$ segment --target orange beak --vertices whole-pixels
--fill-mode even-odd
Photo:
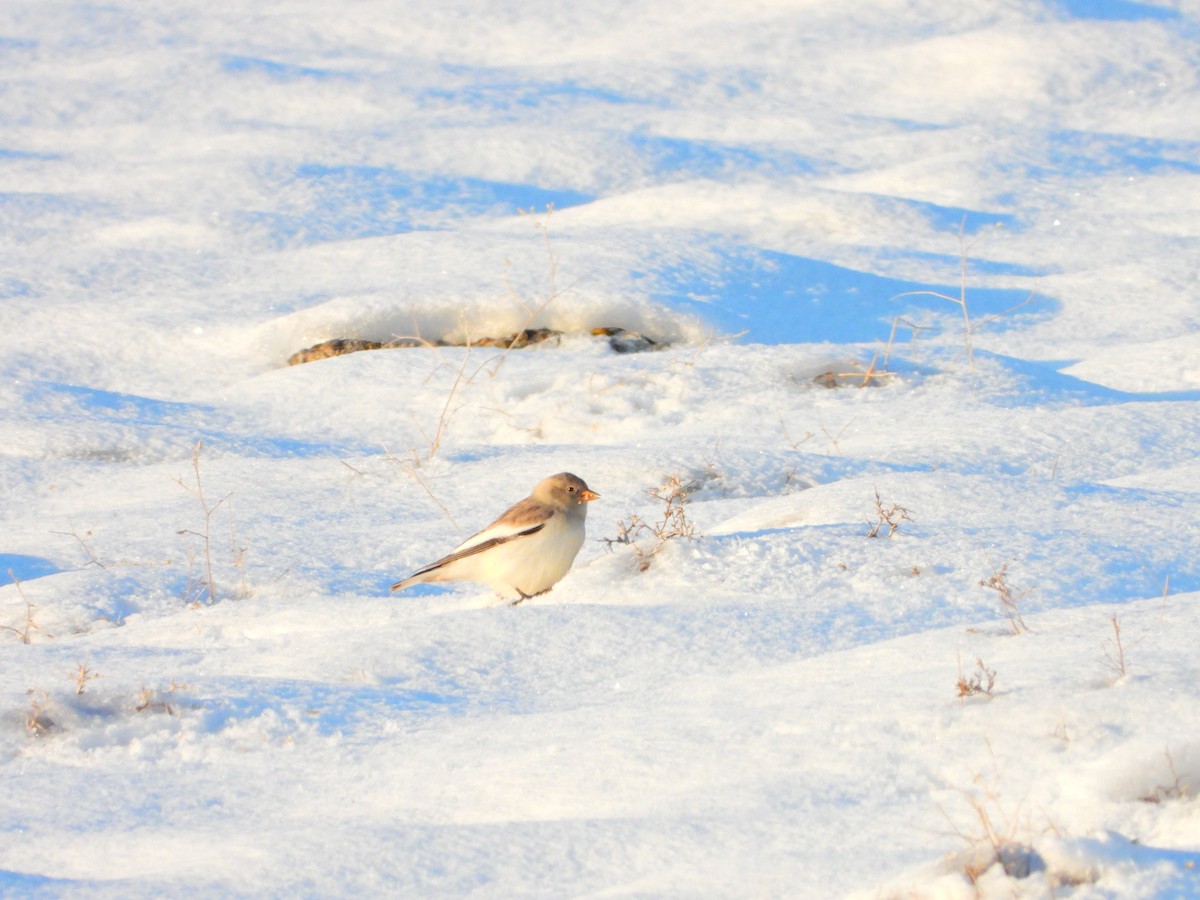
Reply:
[[[589,502],[597,499],[601,496],[590,489],[586,489],[580,493],[579,498],[580,502]]]

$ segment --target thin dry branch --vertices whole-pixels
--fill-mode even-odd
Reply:
[[[885,370],[877,370],[876,366],[879,359],[879,353],[877,350],[867,368],[863,372],[835,373],[834,378],[862,378],[862,382],[857,386],[861,388],[870,386],[873,379],[883,381],[894,377],[896,373]]]
[[[969,312],[966,300],[964,279],[962,296],[957,298],[938,292],[925,290],[904,292],[893,296],[892,300],[910,296],[930,296],[942,299],[960,306],[964,322],[964,339],[969,364],[972,372],[975,371],[972,336],[972,330]]]
[[[463,384],[463,379],[472,351],[471,340],[468,336],[465,353],[440,413],[434,435],[427,453],[427,458],[432,459],[437,453],[446,434],[450,421],[461,406],[451,410],[451,405]],[[469,385],[480,370],[478,367],[467,381]]]
[[[965,676],[963,671],[960,652],[958,659],[958,676],[956,684],[957,695],[962,704],[967,697],[981,695],[992,697],[996,674],[995,670],[987,667],[980,658],[976,658],[976,671],[969,676]]]
[[[1105,655],[1110,667],[1114,673],[1114,680],[1121,680],[1127,673],[1125,654],[1119,623],[1116,614],[1110,618],[1113,631],[1113,638],[1111,642],[1106,642],[1104,649]]]
[[[1172,799],[1181,800],[1187,798],[1193,791],[1192,785],[1184,782],[1183,777],[1177,772],[1172,755],[1168,746],[1164,751],[1170,775],[1173,781],[1169,784],[1160,784],[1139,798],[1142,802],[1156,804]]]
[[[32,633],[36,631],[48,638],[53,637],[34,622],[34,610],[38,607],[29,601],[25,594],[20,580],[11,568],[6,571],[21,599],[25,604],[25,619],[22,627],[0,626],[0,631],[11,632],[20,638],[23,644],[30,644],[32,640]]]
[[[84,663],[78,663],[75,671],[71,672],[68,676],[76,688],[76,695],[81,695],[85,692],[87,683],[100,677],[99,673],[93,671]]]
[[[1007,311],[986,320],[978,326],[973,327],[967,301],[967,278],[969,254],[974,245],[982,238],[985,232],[981,232],[969,244],[966,240],[965,226],[967,217],[964,213],[958,232],[959,256],[959,296],[955,297],[940,292],[925,290],[903,292],[894,296],[892,300],[908,296],[929,296],[941,299],[959,306],[963,320],[963,335],[968,361],[971,371],[975,371],[973,344],[973,335],[977,328],[1031,301],[1033,296],[1032,292],[1026,300]],[[995,227],[1002,227],[999,222]]]
[[[697,537],[695,524],[688,519],[686,511],[690,486],[682,484],[679,474],[669,477],[663,486],[647,489],[646,493],[652,498],[663,503],[660,520],[651,521],[632,513],[617,524],[617,537],[601,539],[610,550],[616,545],[630,545],[637,557],[639,572],[648,569],[653,559],[669,541],[679,539],[693,540]],[[638,540],[647,535],[654,539],[648,547],[641,545]]]
[[[448,509],[437,497],[433,492],[427,481],[420,472],[420,462],[414,452],[413,459],[405,460],[396,456],[388,449],[386,445],[382,445],[387,459],[399,465],[404,472],[415,480],[442,512],[455,530],[461,532],[461,528]]]
[[[972,328],[972,332],[978,331],[981,328],[997,320],[1030,303],[1036,297],[1036,292],[1031,291],[1025,300],[1018,303],[999,313],[992,315],[977,323]]]
[[[52,534],[71,537],[77,542],[84,553],[86,557],[84,564],[85,569],[90,564],[102,569],[108,568],[108,565],[101,561],[91,546],[79,534],[77,529],[74,525],[73,520],[69,518],[68,521],[71,527],[71,532],[51,531]],[[93,531],[90,529],[84,533],[87,538],[92,537]]]
[[[998,569],[988,561],[993,570],[990,576],[979,581],[979,585],[995,592],[1003,610],[1007,617],[1014,634],[1019,634],[1029,630],[1020,613],[1020,602],[1028,596],[1030,590],[1019,591],[1008,583],[1007,563],[1002,564]]]
[[[910,341],[915,341],[920,331],[928,330],[930,326],[919,325],[908,320],[900,316],[894,316],[891,329],[887,343],[885,346],[883,363],[885,367],[889,365],[891,353],[894,345],[896,333],[898,325],[902,324],[908,327],[911,331],[911,336]]]
[[[26,715],[26,729],[32,737],[43,737],[57,730],[58,726],[46,711],[50,695],[45,690],[30,690],[28,693],[30,697],[30,707]]]
[[[829,440],[836,453],[840,454],[841,452],[838,440],[858,417],[853,417],[834,435],[830,432],[823,421],[823,417],[818,414],[818,419],[821,430]]]
[[[877,537],[885,523],[888,527],[887,537],[892,537],[900,527],[902,522],[912,520],[911,511],[894,503],[885,508],[884,504],[876,487],[874,491],[875,506],[877,521],[872,524],[866,536],[873,538]]]
[[[213,573],[212,540],[212,518],[216,511],[233,494],[228,494],[214,504],[210,503],[205,493],[201,475],[200,461],[203,445],[203,441],[197,441],[192,450],[192,465],[195,486],[184,483],[182,475],[173,479],[177,485],[195,498],[201,510],[203,522],[202,531],[197,531],[190,529],[180,529],[176,533],[180,535],[189,534],[201,540],[206,581],[199,587],[203,588],[192,599],[192,603],[198,603],[203,596],[210,603],[216,603],[217,596]]]

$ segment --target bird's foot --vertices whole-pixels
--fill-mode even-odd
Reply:
[[[519,595],[519,598],[511,602],[509,606],[516,606],[528,599],[546,594],[552,590],[552,588],[547,588],[545,590],[531,594],[527,594],[519,589],[516,589]]]

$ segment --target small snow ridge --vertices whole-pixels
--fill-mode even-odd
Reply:
[[[264,324],[250,340],[274,364],[307,362],[358,350],[421,346],[489,346],[514,349],[568,335],[590,335],[605,338],[616,353],[629,353],[681,342],[696,342],[710,336],[698,318],[686,315],[676,316],[656,304],[640,304],[627,300],[612,301],[581,300],[548,304],[534,316],[518,305],[466,300],[401,303],[380,297],[339,298]]]

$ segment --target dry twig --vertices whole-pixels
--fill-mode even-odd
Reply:
[[[83,663],[77,663],[77,669],[73,672],[69,673],[69,677],[76,687],[76,695],[81,695],[85,692],[86,686],[89,681],[100,677],[99,674],[89,669],[87,665]]]
[[[670,540],[680,539],[693,540],[696,536],[696,526],[687,518],[686,507],[690,486],[682,483],[678,474],[670,477],[663,486],[647,489],[646,493],[652,498],[662,502],[661,518],[650,522],[638,515],[631,514],[617,524],[618,532],[616,537],[600,539],[611,549],[615,544],[631,545],[638,560],[639,571],[644,571],[650,566],[652,559]],[[648,548],[637,542],[645,534],[653,538],[653,544]]]
[[[194,485],[185,483],[182,476],[173,479],[177,485],[195,498],[201,510],[203,523],[202,531],[183,529],[176,531],[178,535],[191,535],[200,539],[202,549],[205,574],[205,579],[197,584],[192,585],[190,575],[188,592],[191,604],[199,604],[203,598],[210,603],[216,602],[217,596],[213,573],[212,544],[212,518],[218,508],[233,495],[229,494],[214,503],[210,503],[205,493],[201,476],[200,461],[203,445],[203,441],[197,441],[192,450],[192,465]],[[191,562],[189,555],[189,570]]]
[[[968,697],[980,695],[992,696],[996,673],[994,669],[989,669],[980,658],[976,658],[976,671],[968,677],[964,675],[961,662],[961,654],[959,654],[958,665],[958,676],[956,686],[957,694],[961,703]]]
[[[1024,622],[1020,612],[1019,604],[1031,592],[1028,590],[1018,591],[1007,581],[1007,562],[997,569],[993,566],[993,573],[988,577],[979,581],[979,585],[995,592],[1008,619],[1014,634],[1019,634],[1028,631],[1028,627]]]
[[[30,644],[33,632],[41,632],[46,638],[53,637],[36,624],[33,611],[38,607],[29,601],[24,592],[21,582],[11,568],[7,572],[26,607],[24,623],[20,627],[6,626],[0,626],[0,631],[11,632],[20,638],[23,644]]]
[[[912,520],[911,511],[896,504],[885,508],[877,488],[874,491],[877,522],[872,524],[866,536],[873,538],[878,537],[882,527],[886,524],[888,528],[887,537],[892,537],[899,528],[902,522]]]

